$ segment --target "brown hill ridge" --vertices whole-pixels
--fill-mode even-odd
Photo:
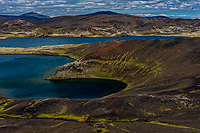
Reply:
[[[92,37],[115,36],[126,36],[149,35],[164,35],[187,36],[193,36],[198,37],[200,34],[200,26],[199,24],[200,20],[184,19],[178,18],[174,19],[165,17],[143,17],[121,14],[114,14],[116,13],[107,14],[104,12],[102,12],[92,14],[79,16],[62,16],[43,20],[34,22],[37,27],[33,29],[25,28],[25,29],[18,27],[18,30],[10,28],[11,27],[6,28],[1,28],[0,33],[1,31],[1,36],[6,36],[2,33],[19,32],[29,31],[32,33],[26,36],[39,36],[43,34],[47,36],[61,36],[84,37]],[[16,33],[15,36],[19,36]],[[2,27],[3,25],[0,23]],[[6,20],[1,20],[4,21]]]
[[[116,93],[102,98],[81,100],[56,98],[38,99],[17,100],[1,98],[0,103],[0,117],[4,118],[2,121],[3,127],[1,131],[9,130],[14,132],[18,131],[22,131],[26,132],[35,130],[43,132],[50,132],[54,131],[67,132],[199,132],[200,104],[200,86],[200,57],[199,38],[191,38],[189,39],[178,38],[166,40],[164,39],[156,40],[140,40],[122,41],[116,40],[99,43],[72,45],[46,46],[31,48],[0,48],[0,54],[37,54],[56,55],[69,56],[77,59],[76,61],[57,68],[55,73],[48,78],[54,80],[60,80],[72,78],[105,78],[122,80],[129,84],[128,88]],[[39,122],[37,127],[32,123]],[[45,128],[40,126],[44,122]],[[19,120],[8,118],[18,118]],[[29,123],[29,127],[25,126]],[[16,123],[14,125],[9,123]]]

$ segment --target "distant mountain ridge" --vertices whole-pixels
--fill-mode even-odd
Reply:
[[[24,17],[34,17],[42,19],[49,19],[51,17],[43,15],[33,12],[28,12],[30,13],[26,13],[19,16]]]
[[[170,17],[162,16],[155,16],[153,17],[160,18],[168,18]]]
[[[103,15],[101,14],[108,15],[118,15],[120,13],[116,13],[111,11],[97,11],[99,12],[91,13],[92,14],[79,15],[77,16],[86,16],[99,15]]]
[[[19,16],[11,15],[0,15],[0,20],[8,20],[6,21],[11,20],[24,19],[25,20],[32,23],[39,21],[41,21],[45,19],[49,19],[51,17],[43,15],[32,12],[28,12],[30,13],[23,14]]]

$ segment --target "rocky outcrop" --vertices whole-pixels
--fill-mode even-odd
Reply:
[[[74,62],[65,64],[65,65],[57,67],[55,73],[53,74],[48,78],[46,79],[62,79],[73,78],[77,78],[77,73],[81,73],[80,74],[84,71],[88,71],[92,72],[90,71],[90,67],[86,62],[82,62],[76,61]]]

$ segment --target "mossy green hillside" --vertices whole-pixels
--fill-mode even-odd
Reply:
[[[4,107],[7,105],[9,105],[7,104],[16,100],[13,99],[0,99],[0,112],[4,112]]]

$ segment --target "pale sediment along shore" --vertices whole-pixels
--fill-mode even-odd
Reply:
[[[8,37],[0,37],[0,39],[6,39]]]

